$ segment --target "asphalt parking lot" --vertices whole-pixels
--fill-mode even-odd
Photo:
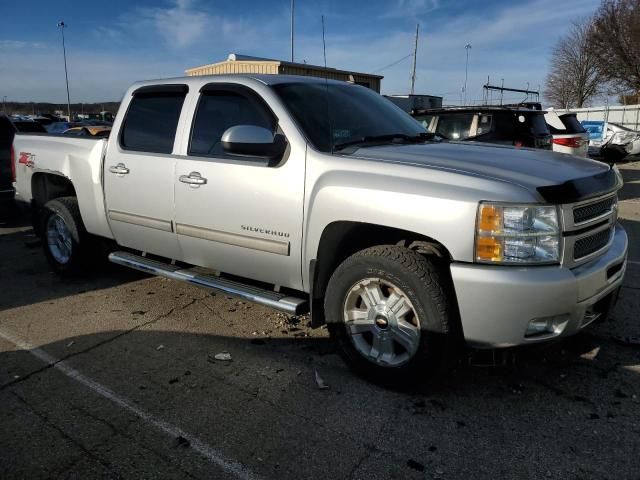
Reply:
[[[309,330],[306,318],[290,318],[275,311],[163,279],[113,267],[80,279],[66,280],[53,275],[34,241],[25,211],[16,224],[0,226],[0,476],[4,478],[314,478],[390,479],[395,478],[485,478],[640,479],[640,348],[614,343],[611,335],[640,335],[640,161],[621,165],[626,182],[619,213],[630,236],[630,261],[621,297],[610,319],[570,339],[542,348],[515,351],[503,367],[478,366],[487,357],[464,363],[441,382],[408,393],[383,390],[354,376],[335,353],[324,329]],[[329,388],[319,389],[314,376],[317,371]],[[225,351],[231,355],[231,362],[214,358]]]

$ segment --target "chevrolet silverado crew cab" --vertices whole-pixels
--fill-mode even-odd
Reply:
[[[489,348],[538,343],[574,334],[610,310],[626,269],[627,235],[617,221],[617,192],[623,182],[617,170],[599,162],[550,152],[493,145],[435,141],[418,122],[372,90],[357,85],[306,77],[255,75],[176,78],[136,83],[125,94],[109,139],[45,135],[16,135],[14,147],[18,195],[32,204],[47,259],[58,273],[74,272],[98,254],[97,240],[108,239],[113,245],[109,258],[114,263],[237,296],[294,315],[311,311],[313,326],[325,323],[344,357],[358,371],[374,379],[421,378],[436,371],[462,339],[472,347]]]

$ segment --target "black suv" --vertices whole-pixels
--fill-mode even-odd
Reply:
[[[13,186],[13,168],[11,164],[11,151],[13,140],[15,133],[15,128],[9,118],[5,115],[0,114],[0,216],[4,216],[5,210],[13,204],[15,192]]]
[[[518,106],[514,107],[500,106],[473,106],[469,107],[452,107],[439,109],[417,110],[412,111],[411,115],[423,125],[427,130],[436,134],[444,139],[459,141],[474,141],[522,147],[538,148],[548,150],[552,150],[552,137],[545,120],[544,111]]]

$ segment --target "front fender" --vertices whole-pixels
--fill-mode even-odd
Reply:
[[[346,156],[328,155],[311,152],[308,160],[304,227],[306,232],[303,249],[303,274],[305,286],[309,285],[308,264],[316,258],[323,231],[329,225],[338,221],[362,222],[411,232],[434,239],[446,248],[454,261],[468,262],[473,261],[476,215],[478,202],[482,200],[506,200],[524,197],[523,188],[504,182],[442,170],[404,165],[392,165],[383,162],[367,161]]]

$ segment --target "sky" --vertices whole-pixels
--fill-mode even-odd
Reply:
[[[290,0],[105,0],[101,1],[43,0],[0,0],[0,97],[6,96],[7,100],[65,102],[66,96],[61,32],[56,23],[64,20],[71,102],[119,101],[128,85],[137,80],[181,76],[187,68],[224,60],[229,53],[235,53],[288,60],[290,56]],[[417,64],[416,93],[445,96],[445,103],[460,103],[465,78],[466,44],[470,44],[467,93],[468,103],[480,102],[488,75],[492,83],[519,88],[543,88],[553,46],[574,20],[593,14],[601,0],[295,0],[295,61],[323,64],[321,16],[325,17],[327,66],[384,75],[381,91],[388,94],[409,93],[412,58],[407,58],[388,68],[383,68],[413,53],[416,24],[420,24]],[[518,95],[507,100],[522,100]]]

